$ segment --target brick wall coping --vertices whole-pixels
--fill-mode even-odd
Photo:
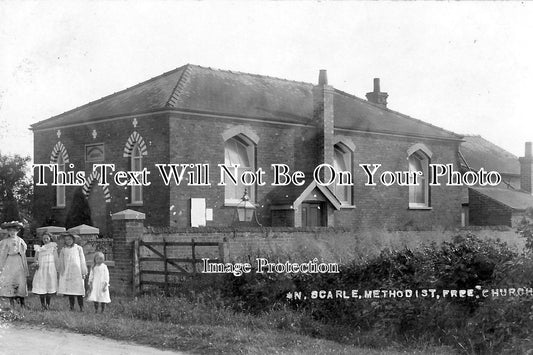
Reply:
[[[75,227],[73,227],[67,230],[68,232],[80,235],[94,235],[92,234],[98,235],[100,231],[99,230],[99,229],[95,227],[83,224]]]
[[[46,232],[51,233],[61,233],[66,231],[65,227],[53,226],[43,226],[45,227],[40,227],[36,229],[36,232],[39,234]]]
[[[352,232],[352,230],[348,228],[332,227],[235,227],[225,227],[221,226],[217,227],[198,227],[194,228],[190,227],[157,227],[147,226],[144,232],[150,234],[162,234],[185,233],[191,234],[214,233],[228,234],[229,233],[257,233],[286,232],[297,232],[320,233],[337,233]]]
[[[136,211],[129,209],[112,214],[112,217],[111,215],[112,220],[145,220],[146,217],[144,213]]]
[[[348,228],[336,227],[236,227],[238,228],[221,226],[217,227],[158,227],[148,226],[144,228],[144,234],[203,234],[207,233],[212,234],[247,233],[259,233],[264,234],[277,233],[314,233],[318,234],[325,233],[364,233],[368,230],[357,230]],[[503,225],[497,226],[469,226],[451,229],[449,232],[472,231],[491,230],[502,231],[507,231],[513,228]],[[435,230],[401,230],[394,230],[386,231],[387,233],[402,232],[435,232]]]

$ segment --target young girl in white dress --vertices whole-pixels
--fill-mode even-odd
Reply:
[[[51,237],[47,232],[42,236],[43,246],[35,246],[36,256],[35,262],[38,266],[38,268],[34,275],[32,286],[32,292],[39,295],[42,309],[44,310],[49,309],[52,294],[56,293],[58,281],[57,274],[58,257],[57,248],[57,244],[53,242]]]
[[[91,269],[89,277],[89,283],[90,293],[87,301],[93,301],[94,303],[95,313],[98,313],[98,308],[100,304],[101,307],[101,311],[103,314],[105,307],[106,303],[111,303],[109,292],[109,272],[107,267],[104,261],[104,254],[100,252],[96,252],[94,256],[94,263]]]
[[[74,310],[75,299],[77,299],[80,311],[83,311],[83,297],[85,293],[84,279],[87,273],[87,267],[83,249],[82,247],[74,243],[75,238],[79,238],[79,236],[71,234],[68,234],[64,236],[65,246],[61,249],[59,257],[59,270],[60,274],[57,293],[69,296],[70,311]]]

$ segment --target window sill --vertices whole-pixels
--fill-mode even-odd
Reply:
[[[66,207],[66,205],[62,205],[64,206],[53,206],[52,209],[54,210],[58,210],[65,209]]]
[[[434,208],[427,206],[409,206],[409,209],[412,210],[431,210]]]

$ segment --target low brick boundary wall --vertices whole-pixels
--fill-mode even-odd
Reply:
[[[131,293],[135,290],[133,281],[137,276],[133,262],[135,241],[156,242],[189,242],[193,239],[197,242],[215,242],[223,244],[223,262],[254,262],[256,257],[265,257],[274,262],[281,261],[305,262],[316,258],[322,262],[335,262],[340,264],[355,261],[360,261],[378,254],[385,248],[399,249],[404,247],[415,248],[433,242],[439,243],[451,239],[454,235],[471,233],[483,238],[501,239],[517,250],[523,249],[525,241],[510,227],[473,228],[437,231],[387,231],[383,230],[359,231],[331,228],[229,228],[153,228],[144,226],[144,214],[129,209],[113,215],[113,252],[115,264],[111,276],[111,282],[115,290],[124,293]],[[203,251],[201,246],[197,248],[197,257],[217,258],[221,253],[214,249]],[[186,249],[176,249],[170,257],[188,257]]]

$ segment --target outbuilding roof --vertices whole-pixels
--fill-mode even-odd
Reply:
[[[533,195],[527,193],[514,190],[510,189],[494,187],[470,187],[475,191],[492,199],[515,210],[521,211],[525,210],[530,207],[533,207]]]

